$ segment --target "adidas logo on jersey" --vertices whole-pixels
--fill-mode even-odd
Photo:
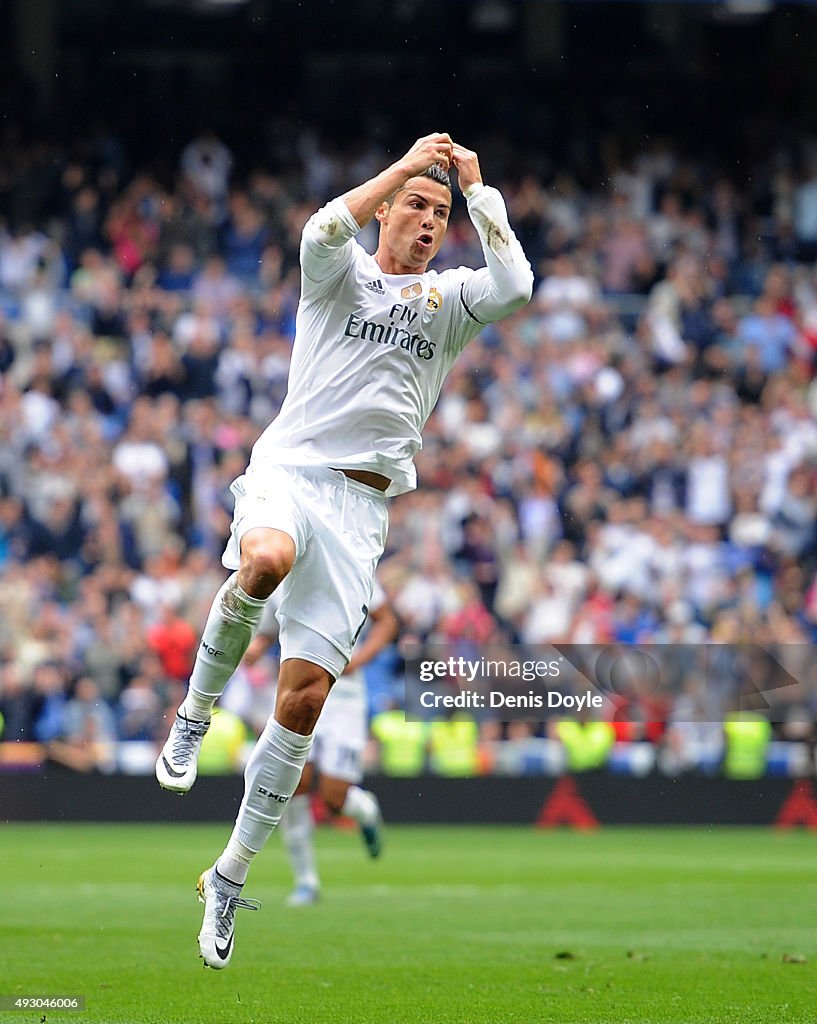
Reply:
[[[376,279],[376,280],[368,282],[364,285],[365,288],[373,292],[381,295],[385,294],[385,290],[380,279]]]

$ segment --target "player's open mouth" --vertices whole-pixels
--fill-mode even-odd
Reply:
[[[429,233],[423,233],[418,237],[418,241],[422,246],[430,247],[433,243],[433,236]]]

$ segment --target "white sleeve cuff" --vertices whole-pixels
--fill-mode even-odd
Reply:
[[[474,182],[463,191],[463,195],[466,200],[469,200],[476,195],[485,187],[483,182]]]

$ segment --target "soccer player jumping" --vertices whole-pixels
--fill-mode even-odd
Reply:
[[[252,640],[266,600],[279,585],[281,664],[275,708],[246,766],[244,796],[226,849],[198,881],[199,897],[206,907],[198,944],[205,965],[226,968],[232,955],[235,909],[258,905],[240,896],[252,859],[262,850],[296,788],[312,742],[312,733],[331,686],[344,670],[370,605],[374,571],[384,547],[388,524],[387,499],[417,486],[413,457],[421,446],[421,433],[456,356],[485,324],[498,321],[530,300],[534,275],[509,224],[501,193],[482,183],[477,154],[453,142],[446,132],[419,138],[404,156],[381,173],[320,209],[306,224],[301,241],[301,288],[287,394],[279,413],[255,444],[247,471],[231,484],[236,508],[223,564],[234,572],[214,598],[185,697],[155,767],[160,785],[183,794],[195,781],[198,754],[214,705]],[[482,245],[486,268],[427,271],[446,233],[452,198],[448,169],[452,163]],[[354,239],[374,216],[380,224],[378,249],[372,257]]]

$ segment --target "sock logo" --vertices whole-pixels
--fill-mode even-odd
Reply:
[[[260,785],[257,785],[257,792],[270,799],[280,803],[286,803],[290,797],[284,795],[278,794],[271,791]]]
[[[208,654],[215,657],[223,656],[224,652],[208,645],[206,641],[202,639],[201,647],[205,649]]]

